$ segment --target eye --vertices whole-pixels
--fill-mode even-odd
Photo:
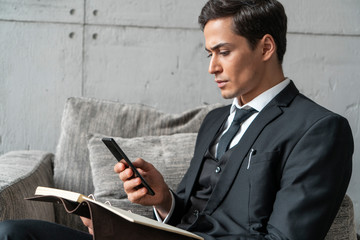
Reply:
[[[208,53],[207,58],[211,58],[212,57],[212,53]]]
[[[226,56],[230,54],[230,51],[220,51],[220,53],[219,54],[223,56]]]

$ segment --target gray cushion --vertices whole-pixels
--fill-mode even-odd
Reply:
[[[136,104],[123,104],[116,102],[84,98],[69,98],[64,109],[61,126],[61,133],[55,156],[54,167],[54,177],[55,187],[85,194],[89,194],[93,192],[93,188],[87,143],[88,133],[98,133],[110,136],[116,136],[129,138],[141,136],[152,136],[166,135],[178,133],[195,133],[197,132],[204,117],[210,110],[221,105],[214,105],[204,106],[179,114],[167,114],[147,106]],[[56,205],[56,221],[63,224],[74,227],[78,227],[82,226],[77,217],[72,216],[65,213],[62,208]]]
[[[197,133],[182,133],[172,135],[139,137],[135,138],[114,138],[118,144],[132,161],[140,157],[153,164],[162,174],[166,182],[170,188],[176,190],[177,187],[188,167],[193,154]],[[110,201],[112,205],[135,212],[142,215],[149,216],[153,215],[151,207],[144,207],[129,203],[126,195],[123,189],[123,185],[118,176],[113,170],[116,160],[101,140],[102,135],[96,135],[90,138],[88,146],[90,157],[90,161],[94,186],[95,189],[94,194],[99,201]]]

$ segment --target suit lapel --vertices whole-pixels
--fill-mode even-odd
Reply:
[[[205,213],[210,214],[217,208],[229,190],[233,182],[237,175],[246,155],[250,151],[251,147],[262,131],[270,122],[281,115],[283,111],[280,107],[286,107],[298,93],[298,91],[292,81],[285,89],[281,92],[258,114],[241,139],[237,146],[230,150],[228,154],[230,154],[227,164],[218,182],[215,187],[211,196],[204,210]]]
[[[200,171],[201,166],[203,161],[203,158],[206,152],[209,148],[213,140],[220,130],[221,127],[226,120],[229,114],[230,106],[228,106],[221,109],[216,115],[209,119],[207,123],[202,130],[204,133],[200,140],[198,139],[194,155],[195,160],[193,165],[188,171],[188,176],[186,184],[187,184],[185,196],[186,196],[186,202],[189,198],[195,182]]]

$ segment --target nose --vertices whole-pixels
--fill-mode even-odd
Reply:
[[[213,55],[210,60],[208,72],[211,74],[214,74],[222,72],[222,68],[221,65],[218,60],[216,56],[214,55]]]

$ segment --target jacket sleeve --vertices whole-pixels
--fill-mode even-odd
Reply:
[[[273,206],[273,210],[268,223],[268,233],[275,236],[267,239],[283,239],[281,238],[276,238],[277,232],[280,232],[289,239],[323,239],[326,235],[339,209],[346,192],[350,180],[352,169],[353,139],[350,127],[346,119],[337,115],[332,115],[323,118],[310,127],[300,139],[293,149],[282,169],[282,177],[280,183],[280,188],[276,195],[276,199]]]

